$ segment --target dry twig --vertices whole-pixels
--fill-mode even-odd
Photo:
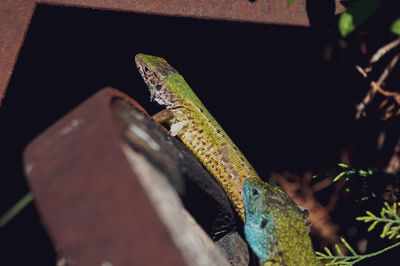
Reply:
[[[355,66],[356,68],[364,78],[367,78],[368,76],[367,71],[360,67],[360,66],[357,65]]]
[[[394,48],[400,44],[400,37],[397,38],[391,42],[385,45],[379,49],[378,50],[371,58],[370,60],[370,64],[372,64],[378,61],[381,57]]]
[[[372,101],[376,93],[378,92],[387,97],[391,97],[395,100],[398,105],[400,105],[400,95],[396,92],[389,92],[382,89],[381,86],[386,79],[397,63],[400,57],[400,53],[397,53],[392,59],[389,63],[384,69],[377,82],[371,81],[369,90],[363,99],[356,107],[357,112],[356,115],[356,119],[360,119],[361,115],[365,116],[365,109]],[[357,68],[365,77],[366,73],[362,68]]]

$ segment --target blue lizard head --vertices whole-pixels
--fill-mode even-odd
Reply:
[[[266,183],[259,179],[253,178],[249,178],[244,182],[243,191],[243,195],[245,211],[245,222],[244,231],[246,239],[252,249],[258,257],[261,263],[266,262],[271,262],[279,264],[308,265],[303,262],[310,262],[316,260],[306,226],[303,219],[303,212],[280,187]]]
[[[249,178],[244,182],[243,191],[243,197],[244,201],[246,222],[245,221],[244,231],[246,239],[252,249],[260,260],[260,262],[267,260],[277,248],[276,241],[274,240],[275,222],[276,222],[272,213],[267,211],[268,207],[265,200],[265,187],[263,182],[255,179]]]

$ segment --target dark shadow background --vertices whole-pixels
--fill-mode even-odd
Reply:
[[[341,48],[338,44],[339,37],[336,32],[321,34],[320,30],[300,27],[277,26],[171,17],[65,7],[38,5],[0,110],[0,163],[1,167],[0,192],[0,214],[29,190],[23,176],[22,153],[27,144],[58,119],[80,103],[102,88],[109,86],[119,89],[138,101],[151,114],[161,109],[154,103],[149,103],[149,94],[134,65],[134,55],[141,52],[164,57],[179,71],[210,111],[240,148],[262,177],[267,178],[271,171],[289,170],[300,173],[338,163],[341,149],[352,144],[355,138],[368,138],[378,129],[370,128],[371,132],[360,136],[363,125],[353,119],[355,112],[354,106],[363,96],[367,87],[351,63],[361,58],[358,52],[349,57],[352,47]],[[7,265],[54,265],[56,258],[55,252],[32,204],[0,232],[1,255],[0,261],[8,261]],[[372,150],[365,148],[363,155],[366,163],[372,160]],[[327,54],[326,45],[332,45],[331,56]]]

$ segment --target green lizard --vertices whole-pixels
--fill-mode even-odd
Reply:
[[[221,127],[204,106],[179,73],[162,58],[138,53],[135,58],[136,65],[150,91],[150,98],[166,108],[170,114],[170,118],[166,122],[170,125],[172,136],[177,135],[186,146],[188,146],[205,167],[215,178],[224,189],[239,215],[245,223],[245,234],[249,244],[259,258],[262,265],[320,265],[313,251],[310,237],[302,216],[302,211],[288,196],[285,192],[278,187],[263,182],[254,169]]]
[[[247,241],[259,259],[263,266],[272,265],[322,265],[322,262],[317,259],[313,249],[311,240],[308,234],[308,229],[305,225],[304,220],[309,213],[303,211],[291,200],[289,196],[278,187],[270,185],[258,179],[250,178],[244,182],[243,194],[246,220],[244,230]]]
[[[244,180],[250,177],[259,178],[256,172],[218,123],[211,115],[187,84],[182,76],[162,58],[142,54],[138,54],[135,58],[138,69],[149,89],[151,94],[151,99],[166,107],[172,115],[172,119],[167,121],[171,126],[171,131],[172,135],[177,135],[185,145],[189,147],[207,169],[216,179],[221,185],[234,205],[240,217],[245,221],[242,191]]]

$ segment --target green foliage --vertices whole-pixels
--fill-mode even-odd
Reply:
[[[32,193],[29,192],[19,200],[5,213],[0,217],[0,228],[4,226],[12,219],[21,211],[32,201],[33,197]]]
[[[393,23],[391,26],[391,32],[395,34],[400,35],[400,18],[397,18]]]
[[[340,163],[337,165],[343,169],[343,171],[339,172],[333,180],[333,182],[334,182],[338,181],[341,177],[346,176],[347,176],[347,181],[350,176],[358,175],[364,177],[366,177],[374,174],[374,170],[370,169],[367,170],[350,168],[349,166],[343,163]]]
[[[400,217],[397,212],[397,208],[400,207],[400,202],[393,203],[393,205],[388,205],[390,204],[384,201],[384,205],[380,213],[380,217],[367,210],[366,212],[366,216],[358,217],[355,219],[367,223],[371,223],[368,229],[368,232],[372,231],[378,225],[383,224],[383,229],[380,235],[381,238],[395,239],[400,239]],[[336,182],[346,176],[346,181],[353,182],[359,187],[367,190],[366,196],[362,197],[362,201],[370,198],[371,194],[373,198],[377,198],[377,197],[373,190],[368,190],[368,184],[378,178],[379,182],[383,182],[385,177],[376,173],[379,173],[375,170],[370,169],[366,170],[352,168],[344,163],[340,163],[333,169],[325,170],[322,175],[329,176],[333,176],[333,182]],[[331,251],[327,248],[325,248],[325,253],[316,252],[318,258],[322,260],[329,261],[326,265],[352,265],[360,261],[380,254],[395,247],[400,246],[400,242],[394,244],[388,247],[373,253],[361,255],[356,253],[346,241],[342,237],[341,241],[351,254],[348,256],[343,255],[338,245],[335,245],[335,249],[338,255],[333,255]],[[321,174],[316,175],[321,177]],[[371,186],[376,187],[376,184]]]
[[[353,20],[353,16],[347,12],[345,12],[341,14],[339,21],[339,30],[342,36],[346,36],[354,30],[355,28]]]
[[[339,19],[339,30],[342,36],[346,36],[352,32],[356,28],[362,24],[376,12],[380,5],[380,0],[358,0],[349,5],[346,11],[342,13]]]
[[[400,231],[400,218],[397,212],[397,207],[400,206],[400,202],[395,203],[391,206],[386,202],[385,202],[379,217],[375,215],[370,211],[366,211],[367,216],[358,217],[355,219],[359,221],[363,221],[366,223],[372,222],[368,229],[368,232],[372,231],[379,222],[385,224],[383,228],[382,232],[380,236],[382,238],[388,237],[388,239],[396,238],[400,238],[399,229]],[[322,260],[326,260],[330,262],[325,265],[352,265],[360,261],[383,253],[384,252],[400,245],[400,241],[388,247],[373,253],[366,254],[362,255],[356,253],[352,247],[348,244],[344,238],[340,238],[345,247],[350,251],[351,255],[347,256],[344,255],[337,244],[335,244],[335,249],[338,255],[333,255],[329,248],[325,247],[325,254],[321,252],[316,252],[317,257]]]
[[[348,6],[347,10],[340,15],[338,26],[340,34],[344,37],[348,36],[352,32],[358,27],[364,23],[377,11],[381,4],[381,0],[358,0],[353,2]],[[393,22],[390,28],[391,32],[395,34],[400,35],[400,17]],[[288,6],[292,5],[296,0],[287,0]]]
[[[385,195],[400,198],[400,193],[396,189],[392,189],[390,185],[397,181],[397,176],[389,175],[375,169],[359,169],[353,168],[340,162],[336,167],[325,169],[313,177],[331,177],[334,183],[345,178],[346,182],[345,192],[351,192],[349,196],[356,202],[363,202],[374,199],[378,199]]]
[[[369,211],[366,211],[367,216],[357,217],[356,219],[359,221],[363,221],[366,223],[372,222],[368,229],[368,232],[372,231],[379,222],[385,224],[383,228],[382,232],[380,236],[382,238],[388,237],[389,239],[396,238],[400,238],[400,233],[399,235],[400,227],[400,218],[397,213],[397,207],[400,206],[400,202],[395,203],[391,206],[386,201],[380,213],[380,218]]]
[[[337,244],[335,244],[335,249],[339,255],[337,256],[333,255],[329,248],[325,247],[324,249],[326,253],[326,254],[317,251],[316,254],[318,258],[319,259],[323,260],[327,260],[330,262],[325,265],[351,265],[355,263],[357,261],[355,261],[359,256],[354,250],[347,242],[344,238],[341,238],[342,243],[344,244],[346,248],[350,251],[353,256],[344,256],[342,252]]]
[[[373,169],[367,169],[367,170],[351,168],[351,167],[343,163],[338,163],[336,167],[326,169],[322,171],[318,174],[313,176],[313,178],[320,177],[333,177],[333,182],[336,182],[345,177],[345,181],[349,181],[348,187],[344,191],[349,192],[353,190],[353,194],[358,198],[354,199],[357,201],[365,201],[371,198],[377,198],[377,193],[381,195],[381,190],[379,193],[379,186],[376,186],[375,182],[379,179],[382,184],[383,176],[377,175],[377,171]]]
[[[355,176],[367,177],[372,175],[376,172],[372,169],[365,170],[361,169],[358,169],[352,168],[347,165],[343,163],[337,163],[337,168],[323,171],[319,174],[313,176],[313,178],[316,178],[320,176],[335,176],[332,182],[336,182],[343,177],[346,177],[346,180],[349,180],[350,177]]]
[[[347,256],[344,255],[337,244],[335,244],[335,249],[338,255],[333,255],[329,248],[325,247],[324,251],[325,249],[326,254],[325,254],[321,252],[315,252],[319,260],[330,261],[324,265],[353,265],[356,263],[368,258],[376,256],[385,252],[391,249],[400,245],[400,242],[394,244],[390,246],[376,252],[362,255],[361,254],[357,254],[354,249],[350,246],[344,238],[340,238],[345,247],[350,251],[351,255]]]

